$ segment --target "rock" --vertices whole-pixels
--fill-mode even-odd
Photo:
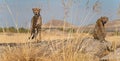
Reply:
[[[112,52],[105,56],[101,58],[101,61],[104,60],[115,61],[119,61],[120,59],[120,48],[118,48],[118,49],[113,52]]]
[[[100,58],[108,54],[109,54],[112,50],[113,52],[112,45],[111,43],[106,41],[102,42],[99,40],[94,39],[90,38],[87,38],[83,39],[80,45],[79,50],[80,51],[84,53],[86,53],[96,56]]]

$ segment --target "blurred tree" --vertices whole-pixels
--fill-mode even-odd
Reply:
[[[22,27],[20,29],[19,27],[19,32],[22,33],[27,33],[29,30]]]
[[[2,27],[0,27],[0,32],[3,32]]]
[[[14,32],[16,33],[17,31],[18,30],[14,27],[10,27],[7,29],[6,27],[6,32]],[[8,30],[9,31],[7,31],[7,30]]]
[[[0,27],[0,32],[7,32],[13,33],[17,33],[17,29],[15,27],[3,27],[5,28]],[[18,31],[21,33],[25,33],[29,32],[29,29],[25,29],[27,28],[20,27],[19,29],[18,27]],[[5,31],[3,31],[3,30],[4,30]]]

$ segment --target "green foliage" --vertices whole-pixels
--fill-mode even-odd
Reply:
[[[20,34],[21,33],[25,33],[29,32],[29,30],[22,27],[20,28],[19,29]]]
[[[63,31],[63,28],[58,28],[58,30]]]
[[[3,30],[0,26],[0,32],[3,32]]]
[[[17,33],[18,32],[23,33],[27,33],[29,30],[25,28],[22,27],[18,28],[18,30],[14,27],[7,27],[1,28],[0,26],[0,32],[5,32]],[[3,30],[4,30],[5,31],[3,31]]]
[[[11,27],[7,28],[6,32],[17,32],[17,29],[14,27]]]
[[[115,35],[119,36],[120,35],[120,31],[115,31],[115,33],[114,31]]]
[[[75,29],[71,28],[70,28],[66,30],[66,32],[71,33],[75,33],[76,32]]]
[[[77,31],[73,28],[68,28],[62,29],[64,28],[58,28],[58,30],[63,31],[70,33],[75,33]]]

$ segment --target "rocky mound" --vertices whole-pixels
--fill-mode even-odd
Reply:
[[[64,27],[62,26],[69,27],[73,27],[75,26],[65,21],[61,20],[57,20],[53,19],[54,20],[51,20],[47,23],[42,26],[47,27]]]

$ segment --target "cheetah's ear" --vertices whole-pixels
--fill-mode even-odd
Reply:
[[[100,20],[103,20],[104,18],[104,16],[102,16],[101,15]]]
[[[41,9],[38,10],[41,11]]]
[[[34,8],[31,9],[34,11]]]
[[[101,16],[100,19],[103,19],[103,16]]]

